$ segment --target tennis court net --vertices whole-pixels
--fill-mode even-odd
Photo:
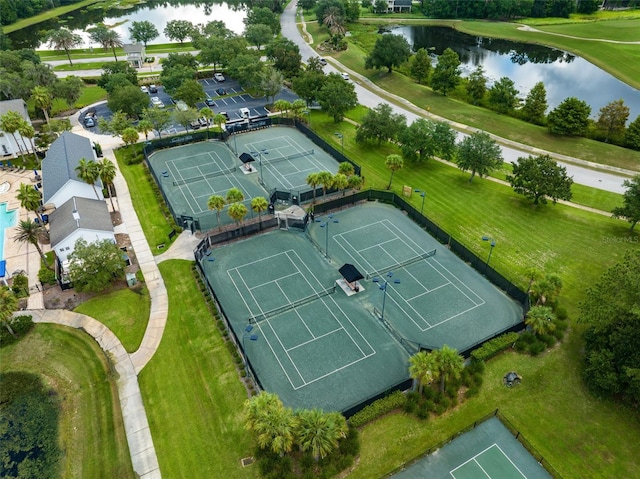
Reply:
[[[263,162],[267,164],[277,163],[283,161],[314,155],[315,151],[313,149],[308,150],[281,157],[273,157],[265,160],[263,155]]]
[[[273,317],[287,311],[294,309],[311,302],[334,293],[336,288],[335,286],[316,293],[312,295],[295,301],[287,305],[263,313],[250,318],[250,323],[257,323]]]
[[[422,254],[418,256],[410,258],[404,261],[377,271],[371,272],[367,272],[367,279],[371,279],[372,277],[381,276],[392,270],[399,269],[414,263],[424,260],[428,258],[436,255],[436,249],[433,249]]]
[[[180,186],[185,184],[202,180],[207,178],[211,178],[226,175],[235,172],[237,168],[233,167],[228,169],[218,171],[210,173],[204,174],[200,176],[189,178],[174,180],[173,183],[174,186]]]

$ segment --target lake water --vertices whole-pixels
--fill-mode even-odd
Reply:
[[[211,21],[218,20],[224,21],[227,28],[238,34],[242,33],[244,29],[243,21],[246,16],[246,11],[241,8],[230,6],[224,2],[218,4],[199,2],[194,4],[172,5],[168,3],[149,2],[129,9],[110,9],[105,12],[100,10],[81,9],[53,20],[46,21],[12,33],[8,35],[12,42],[14,48],[49,48],[47,43],[40,44],[44,33],[49,30],[65,26],[83,37],[85,44],[79,48],[100,47],[97,43],[92,45],[85,30],[100,22],[110,25],[117,25],[112,29],[118,32],[125,43],[130,43],[129,30],[132,21],[151,21],[161,35],[151,43],[174,43],[163,35],[163,31],[167,23],[172,20],[187,20],[195,24],[205,24]]]
[[[444,27],[404,26],[391,29],[392,33],[404,36],[414,49],[424,48],[436,55],[440,55],[448,47],[457,52],[460,57],[463,76],[468,76],[478,65],[482,65],[490,84],[505,76],[513,80],[523,99],[537,82],[543,82],[547,92],[547,100],[551,110],[568,97],[574,96],[584,101],[591,106],[593,119],[597,117],[601,108],[610,102],[622,98],[630,110],[629,121],[633,121],[640,113],[640,91],[633,88],[585,60],[566,52],[538,45],[473,36]]]

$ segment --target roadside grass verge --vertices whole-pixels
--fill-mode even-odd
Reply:
[[[132,201],[148,243],[154,255],[160,254],[167,249],[158,249],[157,245],[164,244],[167,248],[171,242],[168,235],[176,226],[165,217],[159,202],[163,201],[162,197],[158,198],[154,192],[153,181],[144,163],[127,164],[127,160],[136,154],[139,158],[142,154],[142,142],[132,146],[134,147],[120,148],[113,151],[118,162],[119,168],[128,185]]]
[[[138,349],[142,340],[148,323],[150,308],[150,298],[145,287],[141,293],[137,293],[128,288],[111,292],[107,294],[94,297],[78,306],[74,311],[80,313],[85,314],[99,321],[110,329],[121,341],[127,352],[132,353]]]
[[[467,182],[470,174],[436,161],[416,165],[405,163],[405,167],[395,173],[392,190],[400,195],[403,184],[428,192],[424,210],[427,216],[482,258],[487,255],[487,245],[480,240],[481,235],[491,235],[498,243],[491,260],[492,266],[524,289],[527,285],[526,270],[531,267],[559,274],[564,284],[563,292],[569,308],[577,307],[587,286],[594,283],[602,271],[620,259],[628,247],[622,242],[616,243],[609,238],[626,238],[630,235],[627,223],[560,204],[534,206],[523,197],[514,193],[511,188],[485,179],[476,178],[472,183]],[[389,144],[355,144],[355,126],[345,122],[338,124],[319,112],[311,119],[314,130],[333,145],[340,147],[334,132],[343,133],[345,142],[345,154],[362,166],[365,179],[364,188],[385,189],[389,182],[390,172],[385,165],[386,155],[397,152],[397,147]],[[416,194],[410,200],[416,207],[420,207],[421,198]],[[594,248],[603,254],[593,255]]]
[[[575,331],[564,344],[537,357],[532,357],[510,352],[500,355],[487,363],[480,395],[465,402],[449,413],[426,421],[401,413],[389,415],[362,428],[360,437],[362,445],[360,461],[350,476],[355,479],[381,477],[485,415],[498,408],[523,435],[564,478],[579,477],[600,478],[640,476],[640,464],[637,460],[637,446],[640,442],[639,412],[630,410],[618,404],[593,397],[585,388],[581,376],[580,351],[581,343]],[[510,388],[503,387],[502,378],[508,371],[516,371],[524,378],[518,387]]]
[[[253,455],[251,435],[243,428],[242,405],[247,396],[245,388],[241,383],[232,358],[197,286],[192,273],[192,262],[181,260],[170,260],[159,265],[168,292],[169,306],[167,323],[159,349],[140,375],[140,385],[163,477],[223,477],[227,479],[259,477],[256,466],[243,468],[240,462],[241,458]]]
[[[101,479],[107,477],[134,478],[128,447],[121,415],[115,376],[103,352],[90,336],[78,330],[50,324],[37,324],[32,331],[19,342],[0,349],[0,371],[25,371],[40,375],[47,386],[55,390],[60,403],[60,421],[59,425],[60,447],[63,454],[60,460],[60,477],[80,477],[88,479]]]
[[[52,68],[55,71],[75,71],[95,69],[101,69],[105,63],[103,60],[98,62],[83,62],[81,63],[77,62],[72,65],[68,64],[57,65]]]

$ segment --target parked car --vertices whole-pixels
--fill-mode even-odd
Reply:
[[[211,107],[217,106],[212,98],[208,98],[206,99],[205,100],[205,104],[208,106],[213,106]]]
[[[250,110],[247,108],[241,108],[240,111],[240,115],[241,117],[246,119],[250,118]]]
[[[225,77],[220,73],[215,73],[214,75],[214,79],[219,82],[223,82],[225,81]]]
[[[220,114],[225,117],[225,118],[228,122],[229,118],[229,116],[226,111],[220,111],[219,114]]]
[[[343,72],[339,74],[341,75],[341,77],[346,81],[350,80],[349,74]]]
[[[149,85],[148,89],[150,93],[158,93],[158,87],[156,85],[152,84],[150,85]]]
[[[90,128],[95,126],[96,124],[94,118],[90,117],[85,117],[84,119],[84,123],[86,127]]]
[[[164,104],[158,97],[152,97],[151,100],[152,105],[155,107],[160,108],[164,108],[165,105]]]
[[[173,102],[176,104],[176,108],[180,111],[187,111],[189,108],[187,104],[183,101],[181,100],[176,101],[178,102]]]
[[[199,124],[204,127],[208,126],[209,123],[207,119],[203,117],[202,117],[198,119]]]
[[[146,86],[142,86],[140,87],[142,92],[146,94],[150,93],[149,92],[149,90]]]
[[[193,130],[199,129],[202,126],[198,120],[195,120],[191,122],[190,125]]]
[[[217,90],[216,88],[216,93],[221,96],[227,95],[226,94],[226,90],[223,88],[218,88]]]

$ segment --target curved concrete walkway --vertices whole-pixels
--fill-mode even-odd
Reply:
[[[137,378],[138,374],[151,359],[160,344],[167,320],[168,308],[167,292],[163,280],[145,237],[137,215],[133,207],[127,184],[119,169],[113,152],[114,148],[122,144],[120,139],[102,135],[97,135],[84,129],[78,122],[78,113],[71,118],[74,133],[99,143],[102,147],[104,156],[112,161],[116,167],[117,173],[114,183],[117,193],[117,202],[123,223],[117,230],[128,234],[150,295],[150,314],[146,330],[139,349],[132,354],[128,354],[115,334],[100,322],[90,317],[65,310],[46,310],[40,309],[28,310],[36,322],[50,322],[76,328],[82,328],[96,340],[104,351],[110,353],[119,377],[117,384],[124,426],[134,471],[143,479],[161,479],[161,474]]]

